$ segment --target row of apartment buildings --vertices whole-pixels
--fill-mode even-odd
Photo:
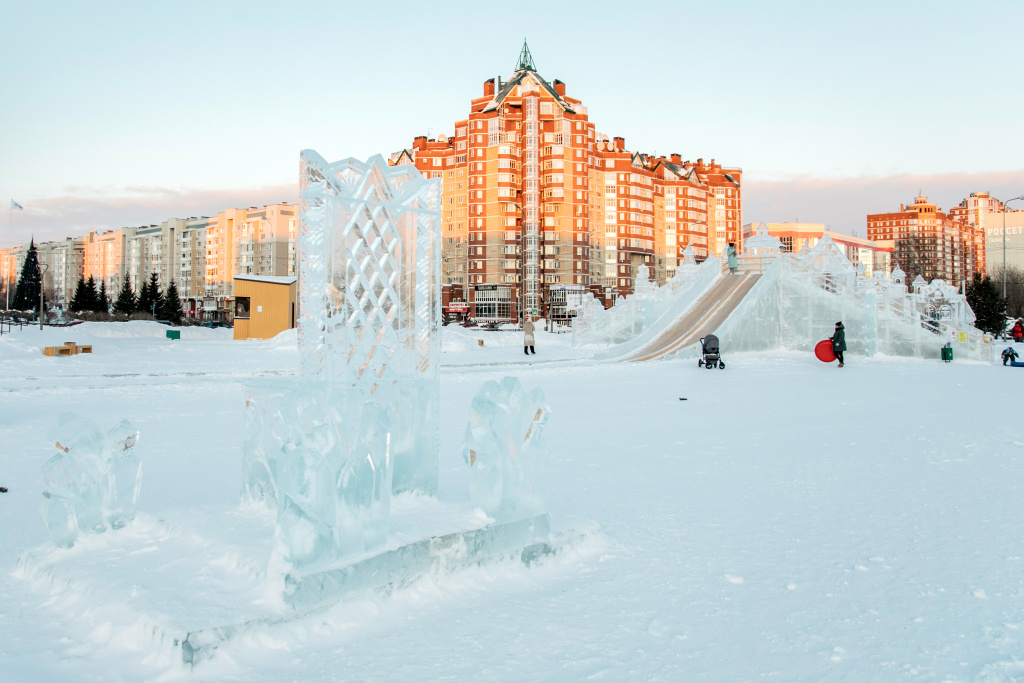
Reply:
[[[638,267],[646,264],[661,283],[672,275],[688,245],[699,260],[722,253],[730,241],[740,246],[742,219],[741,170],[711,163],[684,161],[680,155],[658,156],[628,150],[624,138],[599,134],[581,100],[568,96],[562,80],[547,81],[538,74],[525,43],[515,71],[506,82],[500,77],[485,81],[482,96],[472,99],[467,118],[455,122],[452,136],[416,137],[410,147],[390,155],[390,164],[413,164],[424,176],[441,179],[442,285],[445,308],[481,319],[516,319],[526,311],[555,317],[565,314],[565,292],[589,290],[610,306],[618,296],[631,293]]]
[[[993,216],[1000,214],[1006,209],[1001,202],[987,192],[973,193],[948,212],[944,212],[921,193],[910,205],[901,204],[899,211],[867,215],[867,234],[869,240],[893,245],[893,259],[912,279],[920,275],[926,280],[941,279],[957,286],[972,279],[975,273],[986,274],[990,269],[986,246],[986,228],[991,233]]]
[[[86,235],[36,245],[43,276],[44,293],[48,301],[59,307],[66,307],[73,297],[79,279],[92,277],[105,285],[112,299],[119,292],[127,272],[135,291],[155,272],[162,289],[173,280],[179,292],[186,314],[207,319],[226,319],[233,310],[233,277],[240,274],[278,276],[295,275],[298,208],[285,202],[257,208],[229,209],[211,217],[171,218],[158,225],[128,227],[100,232],[92,230]],[[11,288],[17,280],[29,245],[0,250],[0,278]]]

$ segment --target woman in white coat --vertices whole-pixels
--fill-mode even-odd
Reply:
[[[524,320],[523,326],[524,334],[524,354],[528,355],[532,353],[535,355],[534,345],[535,343],[534,334],[535,328],[531,317],[527,315]]]

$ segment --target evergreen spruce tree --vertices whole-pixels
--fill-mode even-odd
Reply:
[[[24,311],[36,309],[39,304],[41,284],[41,275],[38,260],[38,255],[33,239],[30,243],[30,247],[25,259],[19,280],[15,290],[11,305],[14,310]]]
[[[138,306],[139,312],[155,315],[154,310],[154,306],[159,307],[161,295],[158,282],[158,277],[156,273],[151,273],[150,279],[144,283],[139,293]],[[157,309],[156,313],[160,312]]]
[[[158,305],[158,318],[164,320],[170,321],[176,325],[180,323],[183,313],[180,300],[176,286],[172,279]]]
[[[151,303],[153,298],[149,280],[144,280],[140,288],[138,294],[135,312],[146,313],[151,313]]]
[[[997,334],[1003,332],[1006,326],[1006,305],[995,285],[989,277],[982,278],[980,274],[976,273],[971,284],[966,287],[966,298],[976,317],[975,325],[979,330],[992,334]]]
[[[87,311],[92,312],[97,310],[99,295],[94,277],[91,276],[86,280],[83,304],[83,311]]]
[[[137,300],[132,288],[129,274],[126,272],[122,282],[120,291],[114,304],[114,308],[115,312],[121,313],[129,315],[135,312],[137,305]]]
[[[110,309],[110,301],[106,289],[105,280],[101,280],[95,308],[95,312],[99,313],[108,314]]]
[[[84,279],[80,277],[72,300],[70,304],[70,310],[74,312],[81,312],[86,310],[86,300],[87,296],[86,291],[86,283]]]

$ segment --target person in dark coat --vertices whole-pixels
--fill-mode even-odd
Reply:
[[[846,350],[845,335],[845,329],[841,321],[836,323],[835,332],[831,339],[834,353],[839,362],[838,367],[844,367],[844,359],[843,354]]]
[[[1007,347],[1001,354],[1003,365],[1006,366],[1008,362],[1015,362],[1019,356],[1015,350],[1011,347]]]

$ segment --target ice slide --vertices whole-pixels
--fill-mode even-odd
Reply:
[[[714,280],[695,302],[647,343],[619,358],[624,361],[636,362],[656,359],[674,353],[687,346],[697,343],[700,338],[715,331],[730,315],[762,276],[752,271],[733,274],[726,274]]]

